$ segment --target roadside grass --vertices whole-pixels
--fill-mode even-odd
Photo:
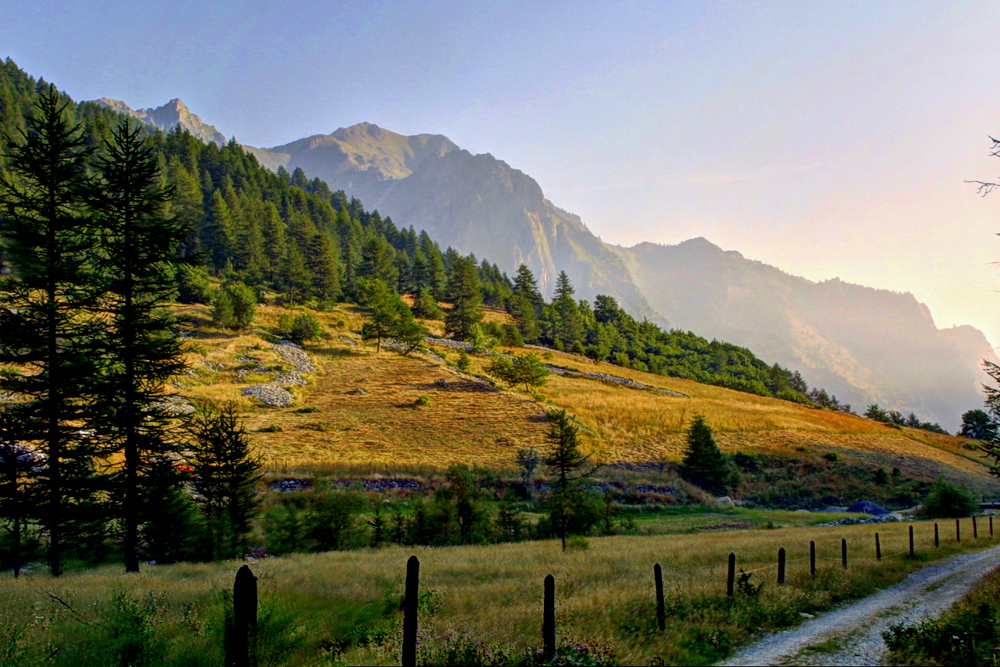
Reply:
[[[557,541],[446,548],[402,547],[273,558],[250,564],[261,581],[263,647],[273,665],[399,664],[400,611],[406,557],[415,553],[421,561],[420,655],[426,657],[456,642],[480,642],[517,654],[539,647],[543,578],[550,573],[556,577],[558,640],[611,650],[620,664],[649,664],[658,658],[668,664],[706,664],[722,658],[761,633],[800,623],[800,612],[815,613],[895,583],[911,571],[943,556],[996,544],[988,537],[956,543],[947,537],[939,549],[933,549],[931,522],[717,532],[646,537],[622,536],[586,539],[588,548],[561,552]],[[114,566],[68,573],[58,580],[39,574],[15,580],[8,575],[0,578],[0,632],[7,665],[32,664],[51,653],[47,664],[118,664],[107,638],[123,608],[141,621],[130,623],[128,633],[146,632],[145,644],[161,652],[154,664],[213,664],[221,646],[223,609],[239,562],[144,567],[144,574],[125,576]],[[751,574],[750,583],[765,585],[758,595],[738,592],[732,600],[724,595],[728,552],[736,553],[738,567]],[[655,621],[652,568],[657,561],[664,568],[668,629],[659,634]],[[788,549],[787,584],[775,584],[777,548]],[[908,526],[916,527],[919,559],[906,557]],[[816,540],[819,570],[815,579],[809,575],[809,540]],[[849,540],[849,568],[840,565],[840,538]],[[882,535],[883,561],[875,561],[874,532]]]
[[[894,666],[927,665],[947,667],[997,664],[1000,653],[1000,596],[1000,569],[996,569],[983,579],[946,613],[939,618],[907,626],[893,626],[884,636],[888,650],[885,664]]]

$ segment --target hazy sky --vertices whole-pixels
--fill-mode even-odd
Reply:
[[[553,203],[577,214],[606,241],[628,245],[643,241],[674,243],[696,236],[813,280],[833,278],[915,294],[929,306],[939,326],[972,323],[1000,344],[1000,252],[1000,194],[981,199],[963,180],[1000,177],[1000,161],[989,156],[989,134],[1000,137],[1000,86],[996,85],[1000,4],[995,2],[742,2],[279,2],[176,2],[5,0],[0,7],[0,56],[8,55],[31,74],[53,81],[77,99],[119,98],[139,109],[180,97],[202,118],[243,143],[267,147],[365,121],[405,134],[441,133],[475,153],[489,152],[535,178]]]

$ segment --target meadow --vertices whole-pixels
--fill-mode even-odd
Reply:
[[[406,356],[362,344],[359,333],[363,317],[356,307],[345,305],[315,314],[324,326],[325,339],[305,346],[318,368],[307,386],[291,388],[296,404],[285,408],[266,408],[239,393],[241,388],[268,378],[237,374],[248,354],[275,368],[287,367],[270,347],[282,315],[299,312],[272,306],[260,307],[253,329],[240,335],[218,329],[211,322],[208,306],[182,306],[177,312],[188,324],[187,359],[191,370],[177,385],[181,395],[239,402],[268,469],[291,474],[336,473],[368,475],[418,471],[442,471],[455,462],[512,472],[518,448],[545,449],[545,412],[554,408],[570,410],[582,427],[584,445],[604,464],[665,465],[681,460],[687,427],[694,413],[706,416],[723,451],[817,457],[832,452],[866,468],[898,469],[905,478],[933,480],[940,476],[981,493],[994,493],[1000,487],[988,473],[986,460],[974,445],[965,439],[902,427],[898,428],[863,418],[680,379],[651,374],[553,351],[500,349],[508,353],[541,355],[546,363],[572,371],[612,375],[673,392],[642,390],[580,376],[551,374],[544,386],[530,391],[497,385],[484,371],[490,357],[470,354],[468,374],[457,371],[458,350],[434,343],[426,352]],[[485,318],[503,322],[506,314],[488,311]],[[430,322],[431,333],[440,333],[440,322]]]
[[[444,548],[396,547],[264,559],[250,564],[260,581],[262,665],[398,665],[401,619],[399,609],[407,557],[415,554],[421,561],[419,662],[439,665],[460,656],[503,662],[527,655],[541,646],[542,578],[551,573],[556,579],[558,643],[580,645],[591,658],[623,664],[705,664],[718,660],[763,632],[793,625],[840,602],[865,596],[942,556],[996,544],[981,516],[977,540],[965,518],[962,541],[956,543],[953,522],[941,523],[941,547],[933,547],[933,524],[925,521],[868,525],[715,531],[663,536],[614,536],[574,540],[565,554],[556,541]],[[122,652],[135,651],[134,665],[220,665],[227,593],[240,562],[145,566],[142,575],[125,576],[116,565],[72,572],[57,580],[40,573],[19,579],[0,578],[0,655],[5,665],[52,664],[116,664]],[[655,623],[652,564],[664,567],[667,629],[659,633]],[[726,597],[727,555],[735,552],[739,569],[751,575],[732,599]],[[777,548],[788,549],[788,571],[785,585],[775,583]],[[809,540],[817,542],[818,570],[814,578],[809,573]],[[909,558],[907,530],[912,524],[916,534],[916,557]],[[849,541],[848,568],[841,567],[840,539]],[[875,560],[874,532],[880,533],[884,558]]]

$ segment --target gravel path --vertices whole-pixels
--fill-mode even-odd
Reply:
[[[1000,546],[981,552],[960,554],[911,574],[907,579],[893,587],[851,605],[823,614],[795,629],[770,635],[719,665],[879,665],[886,651],[882,635],[891,625],[916,623],[929,618],[936,618],[946,611],[986,575],[1000,565]],[[820,644],[824,645],[822,650],[809,650]]]

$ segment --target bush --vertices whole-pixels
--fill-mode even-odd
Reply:
[[[301,344],[307,341],[318,339],[322,332],[322,327],[320,323],[314,316],[309,313],[301,313],[295,317],[292,321],[288,331],[288,339],[298,344]]]
[[[414,405],[420,407],[428,407],[431,405],[431,401],[427,395],[421,395],[414,401]]]
[[[952,484],[940,478],[932,487],[924,503],[924,512],[928,518],[953,518],[968,517],[979,511],[979,505],[971,494],[965,489]]]

